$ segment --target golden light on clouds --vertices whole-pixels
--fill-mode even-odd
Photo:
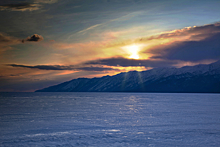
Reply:
[[[131,66],[125,67],[119,66],[121,67],[111,67],[115,69],[119,69],[120,72],[124,72],[135,71],[142,71],[151,69],[153,68],[148,67],[150,68],[148,68],[144,66]]]

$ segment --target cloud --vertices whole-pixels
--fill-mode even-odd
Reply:
[[[16,67],[28,68],[33,69],[48,70],[73,70],[80,71],[78,70],[87,71],[102,71],[113,70],[117,70],[117,69],[102,67],[92,67],[94,66],[86,67],[77,67],[73,65],[66,66],[56,65],[41,65],[31,66],[27,65],[11,64],[7,64],[7,66]]]
[[[8,35],[0,32],[0,53],[4,52],[4,51],[12,49],[12,47],[10,46],[20,44],[28,41],[29,42],[38,42],[44,39],[43,38],[43,37],[39,35],[35,34],[30,37],[28,37],[25,39],[19,39],[15,37],[11,36]]]
[[[135,17],[135,16],[140,14],[144,12],[141,11],[137,11],[139,12],[134,12],[127,14],[124,16],[114,19],[108,21],[104,23],[93,25],[78,32],[76,33],[80,33],[84,34],[88,31],[96,28],[100,26],[103,26],[112,22],[119,21],[123,21],[133,18],[131,17]],[[73,35],[71,35],[67,38],[69,39],[75,35],[74,33]]]
[[[173,60],[189,61],[194,62],[205,60],[219,60],[220,58],[220,23],[214,23],[216,24],[212,24],[203,26],[195,27],[184,30],[179,30],[175,31],[169,35],[170,34],[164,34],[160,35],[160,38],[158,35],[158,39],[161,38],[168,38],[172,36],[185,36],[183,35],[190,36],[187,39],[174,41],[172,43],[168,44],[160,45],[156,46],[144,51],[144,53],[148,54],[148,53],[152,54],[151,60],[152,59]]]
[[[43,40],[44,39],[41,35],[35,34],[30,37],[26,37],[28,38],[22,40],[23,44],[25,41],[31,41],[38,42]]]
[[[7,34],[1,33],[0,34],[0,41],[1,45],[3,43],[16,43],[20,42],[20,40],[14,37],[6,35]]]
[[[50,4],[55,3],[59,0],[35,0],[35,3],[41,3]]]
[[[89,71],[107,71],[111,70],[118,71],[118,69],[109,68],[103,67],[83,67],[79,68],[75,68],[78,70]]]
[[[164,32],[159,35],[143,38],[136,40],[137,42],[141,42],[158,39],[176,39],[181,38],[183,40],[194,41],[198,41],[206,38],[216,34],[216,33],[220,33],[220,22],[217,22],[219,23],[204,25],[205,26],[200,26],[186,27],[182,29],[174,30],[166,32]]]
[[[157,60],[153,60],[137,59],[139,60],[135,59],[131,59],[120,57],[114,57],[116,58],[111,58],[95,60],[86,62],[85,64],[92,65],[99,65],[116,66],[128,67],[131,66],[136,66],[153,67],[159,67],[172,66],[176,63],[172,61]]]
[[[0,5],[0,10],[16,11],[29,11],[40,10],[38,9],[42,8],[42,4],[52,4],[57,2],[59,0],[35,0],[34,3],[22,3],[12,4]]]
[[[42,65],[32,66],[24,65],[12,64],[8,64],[8,66],[17,67],[29,68],[34,69],[49,70],[72,70],[73,68],[74,67],[67,66],[53,65]]]
[[[23,40],[13,37],[14,36],[10,36],[0,32],[0,44],[9,44],[7,45],[14,44],[18,44],[22,42],[24,43],[24,41],[33,41],[38,42],[43,40],[44,39],[41,35],[35,34],[30,37],[25,38],[27,39],[21,39]]]
[[[11,49],[10,45],[15,45],[21,43],[21,40],[11,36],[9,36],[3,33],[0,33],[0,53],[6,50]]]
[[[15,11],[32,11],[40,9],[41,5],[37,4],[23,3],[20,3],[16,4],[12,4],[2,5],[0,6],[0,10],[4,10]]]
[[[23,40],[14,37],[12,36],[7,35],[3,33],[0,33],[0,50],[3,50],[4,47],[4,49],[7,48],[11,48],[8,46],[12,45],[21,44],[19,43],[24,43],[26,41],[33,41],[38,42],[44,39],[43,38],[43,37],[39,35],[35,34],[30,37],[25,38],[27,39],[21,39]]]
[[[155,55],[150,58],[154,59],[152,58],[171,60],[193,61],[208,60],[219,60],[220,58],[220,33],[217,34],[211,37],[201,41],[192,41],[176,42],[176,43],[171,45],[158,48],[155,48],[155,49],[150,52],[154,54]]]
[[[85,29],[78,32],[79,33],[84,33],[89,30],[93,29],[103,24],[97,24],[92,26],[91,26]],[[70,35],[70,37],[71,37],[71,36]]]

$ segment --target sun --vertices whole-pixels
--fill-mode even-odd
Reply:
[[[138,54],[139,50],[139,46],[135,45],[130,45],[132,46],[127,46],[125,47],[126,51],[130,54],[129,58],[135,59],[139,59],[140,58]]]

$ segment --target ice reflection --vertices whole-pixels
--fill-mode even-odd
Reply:
[[[131,113],[135,113],[138,112],[137,99],[136,97],[132,95],[132,96],[129,97],[128,100],[125,105],[130,111]]]

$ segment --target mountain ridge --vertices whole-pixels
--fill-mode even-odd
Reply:
[[[203,64],[192,66],[186,66],[179,68],[157,68],[145,71],[137,72],[139,71],[132,71],[120,73],[116,75],[110,76],[105,76],[98,78],[80,78],[71,80],[63,83],[35,91],[38,92],[172,92],[179,92],[186,93],[184,92],[207,93],[220,93],[220,61],[218,61],[207,65]]]

